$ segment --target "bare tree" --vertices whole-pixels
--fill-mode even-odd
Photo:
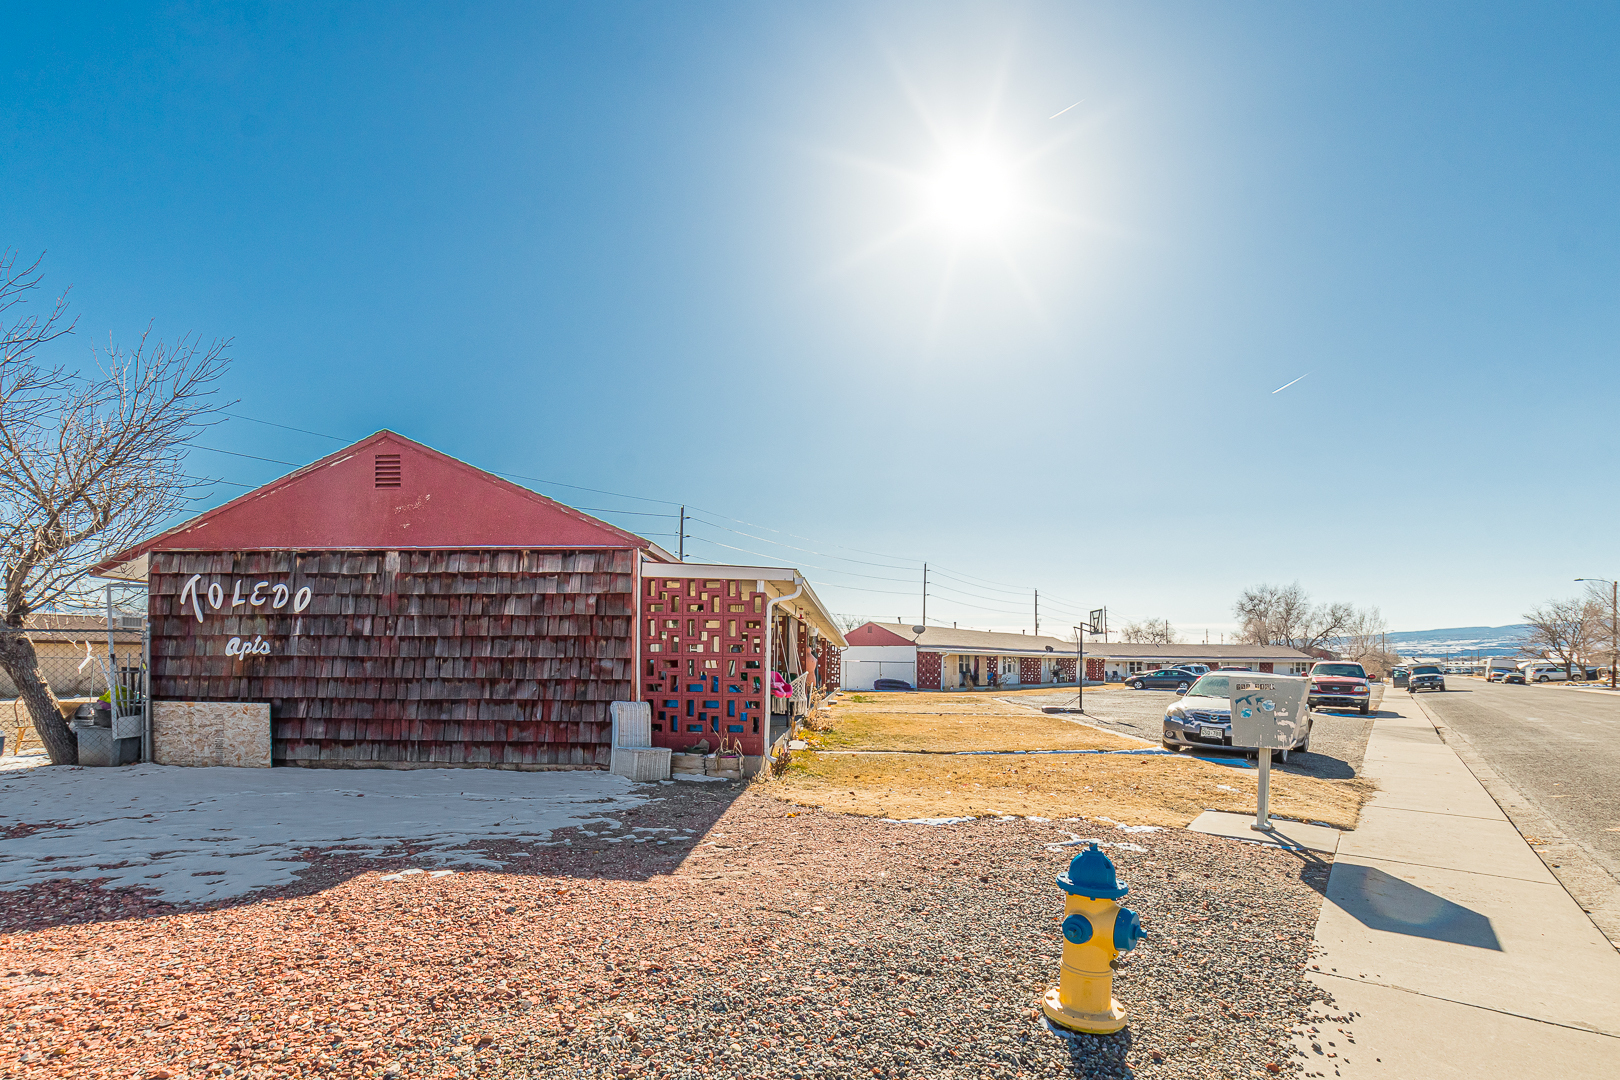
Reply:
[[[1233,607],[1240,624],[1240,636],[1243,641],[1254,644],[1282,645],[1307,653],[1337,644],[1341,636],[1357,615],[1353,606],[1344,602],[1315,605],[1297,582],[1283,587],[1264,584],[1245,590]]]
[[[64,292],[47,317],[24,309],[42,282],[39,260],[19,272],[15,253],[0,254],[0,313],[18,311],[0,331],[0,575],[0,667],[11,678],[54,764],[76,763],[77,746],[61,714],[24,626],[32,613],[70,605],[83,596],[90,565],[139,541],[187,506],[188,481],[183,471],[185,445],[218,409],[212,397],[227,364],[228,340],[217,340],[206,346],[189,335],[171,346],[144,335],[133,351],[110,345],[88,374],[50,365],[39,357],[40,346],[71,331]]]
[[[1587,582],[1586,600],[1593,619],[1591,631],[1590,658],[1601,661],[1608,669],[1611,688],[1617,684],[1616,668],[1620,657],[1620,608],[1620,584],[1593,578]]]
[[[1128,622],[1120,633],[1123,642],[1162,645],[1178,643],[1180,638],[1167,618],[1157,618],[1136,622]]]
[[[857,627],[865,624],[868,620],[857,615],[838,613],[833,613],[833,619],[835,624],[841,632],[846,634]]]
[[[1356,609],[1339,636],[1336,650],[1347,659],[1360,663],[1370,673],[1382,678],[1398,665],[1398,656],[1387,649],[1384,638],[1388,625],[1377,607]]]
[[[1583,663],[1595,637],[1601,632],[1602,618],[1597,605],[1588,597],[1563,600],[1555,600],[1536,606],[1522,616],[1530,628],[1520,651],[1531,657],[1555,657],[1566,670],[1566,676],[1573,680],[1575,665]]]

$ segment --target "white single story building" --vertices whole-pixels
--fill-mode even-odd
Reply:
[[[842,651],[840,687],[847,690],[870,690],[877,679],[896,679],[923,690],[1075,685],[1077,666],[1076,642],[1053,637],[928,626],[919,634],[914,626],[869,622],[845,634],[850,646]],[[1201,663],[1209,667],[1245,667],[1260,671],[1302,675],[1315,660],[1307,654],[1280,645],[1165,645],[1088,641],[1083,646],[1087,682],[1122,681],[1137,672],[1189,663]]]

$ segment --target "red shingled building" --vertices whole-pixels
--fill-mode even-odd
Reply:
[[[269,702],[276,764],[396,767],[478,766],[529,769],[606,766],[610,701],[649,700],[658,745],[736,744],[749,756],[763,755],[793,709],[796,695],[772,696],[769,674],[779,672],[801,700],[827,673],[810,659],[844,645],[835,625],[798,573],[788,568],[685,565],[648,540],[385,430],[105,560],[96,572],[148,584],[154,700]]]

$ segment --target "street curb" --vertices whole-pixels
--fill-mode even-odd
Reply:
[[[1620,884],[1589,856],[1582,845],[1565,835],[1540,807],[1526,798],[1495,772],[1464,735],[1439,721],[1414,694],[1411,699],[1444,742],[1453,750],[1556,879],[1616,951],[1620,951]]]

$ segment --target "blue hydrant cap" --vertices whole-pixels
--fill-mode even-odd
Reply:
[[[1117,899],[1128,893],[1128,887],[1118,882],[1114,865],[1100,850],[1096,842],[1092,842],[1089,847],[1073,859],[1067,872],[1056,877],[1057,883],[1066,893],[1094,898]]]

